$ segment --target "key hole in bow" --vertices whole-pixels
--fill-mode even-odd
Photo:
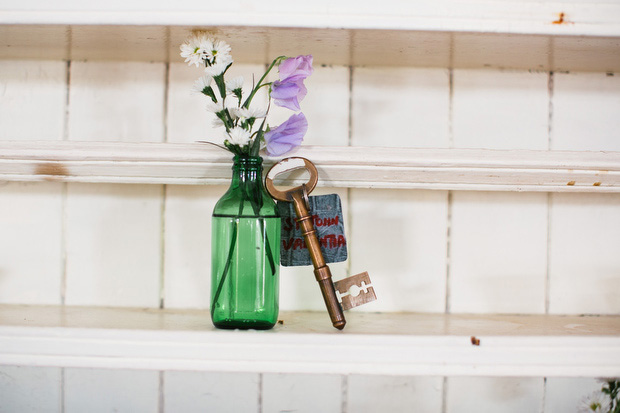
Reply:
[[[310,177],[310,172],[306,169],[300,168],[294,170],[282,172],[273,177],[273,183],[276,188],[281,191],[285,192],[308,181]]]

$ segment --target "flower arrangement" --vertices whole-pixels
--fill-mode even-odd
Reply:
[[[280,56],[273,60],[247,97],[243,96],[243,76],[225,80],[226,73],[233,63],[230,46],[225,41],[212,39],[206,33],[194,33],[181,47],[181,55],[189,65],[204,66],[206,73],[195,82],[194,90],[208,97],[207,109],[216,115],[213,127],[224,127],[224,147],[234,154],[243,157],[258,156],[260,150],[264,148],[268,155],[280,156],[300,146],[308,126],[307,119],[301,111],[299,104],[308,92],[303,82],[313,72],[311,55],[292,57]],[[284,122],[273,129],[265,122],[272,99],[276,105],[287,108],[295,112]],[[253,100],[259,90],[265,87],[269,88],[269,104],[265,108]],[[280,78],[272,83],[266,80],[269,73],[277,65]]]

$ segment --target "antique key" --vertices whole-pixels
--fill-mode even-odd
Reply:
[[[297,220],[301,228],[314,268],[315,277],[319,285],[331,320],[334,327],[340,330],[344,328],[346,321],[342,309],[348,309],[376,299],[374,290],[370,285],[370,279],[367,272],[343,279],[334,284],[330,270],[324,259],[309,210],[308,194],[315,188],[318,181],[318,172],[314,164],[305,158],[295,157],[285,159],[276,164],[268,171],[265,184],[267,190],[273,198],[279,201],[293,202]],[[303,168],[311,174],[308,182],[286,191],[277,190],[272,182],[277,174]],[[352,286],[361,287],[356,297],[349,291]],[[337,289],[342,301],[341,307],[336,290]]]

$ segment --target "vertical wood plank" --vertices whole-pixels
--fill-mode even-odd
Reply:
[[[166,371],[164,377],[164,412],[185,412],[185,413],[210,411],[217,412],[259,412],[259,375],[252,373],[191,372],[187,371]]]
[[[36,61],[0,60],[0,93],[1,97],[0,102],[0,140],[59,140],[63,137],[66,96],[66,63],[61,61]]]
[[[459,148],[520,149],[533,149],[544,150],[548,148],[548,73],[539,73],[490,70],[454,70],[453,115],[454,147]]]
[[[442,69],[399,68],[359,68],[353,69],[352,100],[352,146],[419,147],[449,147],[448,129],[449,121],[449,81],[448,70]]]
[[[378,298],[375,302],[359,307],[359,311],[408,311],[443,312],[445,308],[446,266],[446,255],[447,233],[446,229],[447,209],[447,193],[442,191],[380,190],[380,189],[351,191],[351,213],[352,217],[350,250],[351,256],[351,274],[368,271]]]
[[[71,65],[69,140],[78,141],[116,141],[139,142],[163,142],[164,86],[164,63],[123,62],[100,62],[75,61]]]
[[[552,199],[551,230],[549,311],[555,314],[616,314],[620,312],[620,301],[617,296],[620,286],[620,255],[617,250],[620,245],[620,194],[589,194],[585,197],[581,194],[554,194]]]
[[[442,408],[442,398],[443,378],[437,377],[374,376],[356,375],[348,375],[347,408],[347,413],[373,413],[407,411],[431,413],[440,413]]]
[[[227,188],[222,186],[168,186],[166,193],[165,226],[165,258],[164,262],[165,280],[164,284],[165,298],[165,306],[169,308],[191,308],[208,309],[210,304],[211,254],[211,215],[216,202]]]
[[[61,219],[62,215],[61,184],[55,183],[0,183],[0,256],[0,302],[18,304],[60,304],[61,298],[62,258],[61,236],[62,228]]]
[[[67,274],[66,303],[70,305],[133,306],[158,307],[159,303],[159,294],[161,214],[161,186],[144,187],[136,185],[84,184],[71,184],[68,189],[67,200]]]
[[[62,185],[58,183],[0,183],[0,272],[0,303],[59,304],[61,300],[62,254],[61,240],[62,228]],[[0,65],[0,126],[0,140],[59,140],[63,139],[67,87],[66,83],[67,67],[66,62],[54,61],[23,61],[1,60]]]
[[[558,150],[615,151],[620,151],[620,139],[618,139],[618,130],[620,130],[620,76],[611,74],[599,73],[572,73],[554,73],[554,81],[551,149]]]
[[[446,413],[461,412],[498,412],[509,413],[536,412],[541,411],[543,404],[543,398],[544,378],[497,378],[475,377],[451,377],[447,379],[448,390],[446,400]]]
[[[67,304],[82,305],[158,306],[159,302],[160,280],[162,187],[157,185],[117,185],[109,184],[93,185],[69,184],[67,196]],[[72,62],[71,69],[69,140],[116,141],[143,141],[162,142],[164,137],[163,120],[165,71],[164,64],[120,62]]]
[[[453,192],[451,214],[449,312],[541,313],[545,311],[545,286],[547,262],[547,195],[538,193],[525,194],[512,193]],[[460,148],[517,149],[546,149],[548,141],[548,98],[547,75],[542,73],[493,71],[485,70],[454,70],[453,109],[454,146]]]
[[[451,238],[451,259],[450,311],[457,313],[545,313],[545,288],[547,228],[546,196],[540,194],[530,193],[526,194],[514,193],[501,194],[485,192],[456,192],[453,196]]]
[[[66,368],[65,373],[64,392],[65,406],[64,413],[78,412],[157,412],[159,396],[159,372],[153,371],[106,369],[90,369]]]
[[[24,413],[48,413],[61,412],[61,369],[52,367],[0,366],[0,412],[5,413],[17,412]]]
[[[287,411],[305,412],[340,413],[342,401],[341,386],[341,377],[337,375],[290,374],[264,374],[262,390],[262,412],[267,413]]]
[[[379,298],[376,302],[359,308],[360,311],[418,311],[441,312],[445,309],[447,222],[447,191],[383,190],[365,190],[351,189],[350,193],[351,225],[350,249],[352,274],[368,270]],[[354,68],[352,83],[351,122],[352,146],[449,147],[449,72],[443,69],[387,68]]]
[[[591,313],[614,314],[620,312],[620,304],[614,295],[620,288],[620,257],[617,251],[620,244],[620,196],[616,194],[551,194],[549,311],[553,313]],[[552,150],[620,151],[620,142],[617,138],[620,125],[620,77],[601,73],[559,73],[554,75],[554,84],[552,126]]]
[[[590,378],[554,378],[546,378],[545,395],[545,403],[544,412],[548,413],[561,412],[572,412],[581,411],[585,401],[595,392],[600,392],[602,385],[600,381]]]

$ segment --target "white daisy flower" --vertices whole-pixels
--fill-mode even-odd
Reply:
[[[214,49],[213,48],[213,43],[214,43],[212,39],[208,37],[206,33],[201,33],[194,36],[197,38],[196,43],[200,49],[200,51],[203,56],[203,58],[208,58],[210,50]]]
[[[231,53],[231,47],[225,42],[221,40],[215,40],[217,41],[212,41],[209,49],[205,49],[206,56],[212,64],[213,62],[217,63],[222,62],[226,60],[232,60]]]
[[[593,393],[583,401],[579,411],[582,412],[594,412],[599,413],[608,412],[610,403],[609,397],[601,392],[597,392],[599,391]]]
[[[239,76],[226,81],[226,89],[228,93],[232,93],[234,90],[241,89],[243,85],[244,80],[243,76]]]
[[[244,146],[249,143],[251,134],[250,132],[240,127],[234,127],[229,133],[225,133],[225,138],[229,143],[240,146]]]
[[[213,78],[207,75],[204,75],[195,81],[192,88],[192,91],[198,93],[202,93],[205,88],[210,86],[212,79]]]
[[[193,36],[188,39],[188,41],[180,46],[181,53],[181,57],[185,58],[185,62],[190,66],[194,64],[198,67],[202,62],[203,58],[202,54],[201,49],[198,43],[198,39],[194,36]]]

